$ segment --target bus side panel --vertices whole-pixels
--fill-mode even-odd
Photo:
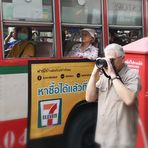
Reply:
[[[9,73],[11,72],[7,71],[8,74],[1,74],[0,77],[0,148],[11,148],[15,147],[16,148],[20,148],[25,147],[26,143],[27,122],[28,96],[28,74],[26,73],[21,73],[11,74]]]
[[[20,73],[18,74],[10,74],[0,75],[0,121],[3,121],[16,119],[25,118],[27,117],[28,101],[28,74]]]
[[[26,146],[26,139],[27,127],[26,129],[27,125],[27,120],[25,117],[24,119],[20,119],[7,121],[3,121],[1,122],[0,120],[0,148],[25,148]]]

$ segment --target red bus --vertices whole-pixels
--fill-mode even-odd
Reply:
[[[96,30],[96,36],[95,45],[99,50],[99,56],[103,56],[103,50],[106,45],[113,42],[125,45],[146,36],[148,31],[148,20],[147,16],[148,6],[148,0],[79,0],[1,0],[0,3],[1,8],[0,13],[0,132],[0,148],[15,148],[26,147],[28,115],[29,106],[28,96],[29,84],[32,79],[28,79],[28,75],[32,73],[31,69],[31,73],[28,73],[28,62],[33,60],[32,64],[37,61],[46,64],[61,62],[61,60],[70,60],[65,56],[75,43],[81,42],[80,30],[84,28],[91,28]],[[73,124],[77,122],[73,119],[84,119],[84,116],[89,112],[85,110],[89,108],[90,113],[93,110],[93,122],[87,126],[85,130],[81,124],[80,129],[86,134],[81,134],[77,131],[72,129],[73,133],[68,133],[69,137],[67,141],[75,148],[91,147],[88,137],[83,135],[87,134],[91,134],[90,139],[93,139],[94,134],[91,132],[95,124],[96,104],[89,104],[85,102],[85,90],[83,90],[82,94],[76,93],[75,98],[69,98],[73,104],[63,99],[55,100],[57,104],[62,102],[62,109],[67,106],[70,106],[68,110],[61,111],[61,120],[60,125],[54,125],[54,127],[51,131],[51,135],[33,137],[33,141],[39,146],[43,147],[42,142],[38,143],[40,141],[45,137],[48,142],[55,136],[65,134],[67,127],[73,129]],[[5,47],[4,40],[11,31],[18,26],[26,26],[31,28],[32,32],[32,36],[31,40],[35,43],[36,50],[35,51],[35,56],[30,58],[11,58],[7,57],[7,48]],[[90,66],[90,70],[93,64],[89,61],[78,62],[82,60],[78,59],[73,59],[69,66],[69,68],[74,61],[80,67],[86,63],[88,62]],[[82,140],[77,143],[77,138],[82,138]],[[92,119],[88,117],[86,123]],[[87,74],[87,79],[89,78],[90,72]],[[30,68],[33,68],[30,63]],[[52,105],[55,102],[51,101]],[[52,128],[52,125],[47,128]],[[72,137],[73,141],[70,140]]]

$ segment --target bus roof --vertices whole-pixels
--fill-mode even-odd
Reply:
[[[131,53],[144,54],[148,54],[148,37],[144,37],[144,38],[138,40],[128,44],[124,46],[123,47],[123,48],[126,54],[127,53]]]

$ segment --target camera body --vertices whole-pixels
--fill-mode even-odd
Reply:
[[[107,68],[107,61],[105,59],[99,58],[97,59],[96,60],[96,65],[99,69],[106,68]]]

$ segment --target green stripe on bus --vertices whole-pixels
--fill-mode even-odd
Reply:
[[[2,66],[0,68],[0,74],[11,74],[24,73],[28,73],[28,66],[4,66],[6,67]]]

